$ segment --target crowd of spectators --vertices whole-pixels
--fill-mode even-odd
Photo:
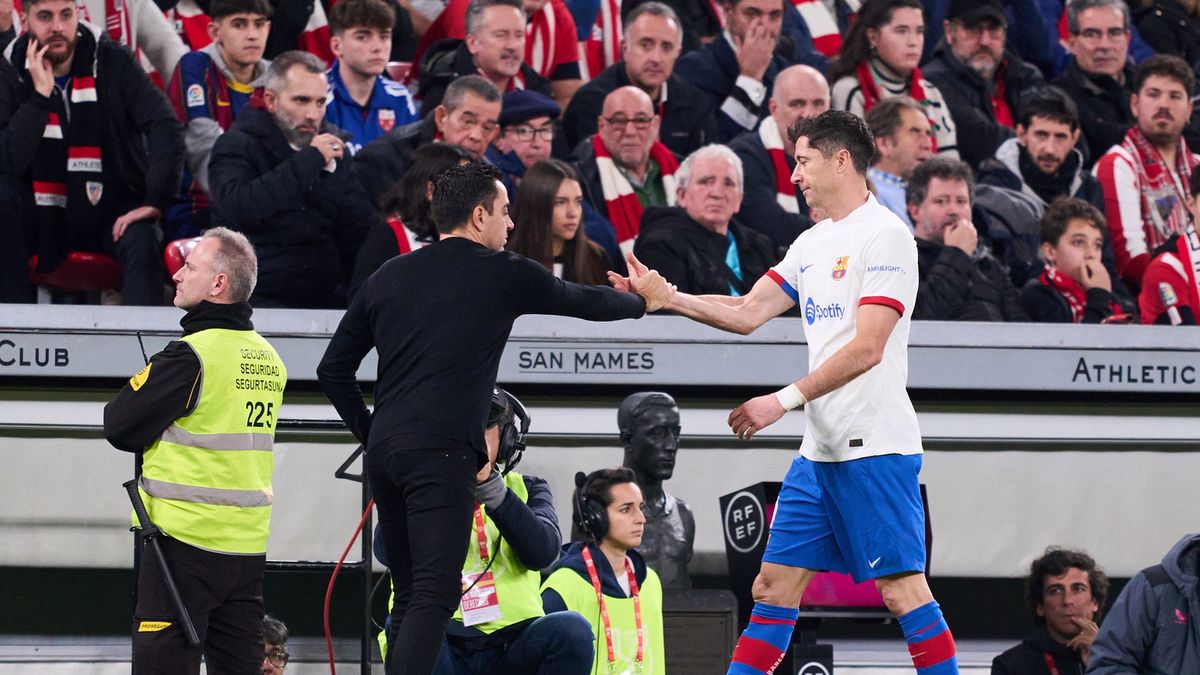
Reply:
[[[164,245],[221,224],[248,234],[262,261],[254,305],[341,309],[364,279],[387,259],[436,240],[426,187],[436,173],[466,157],[485,158],[500,169],[519,225],[511,247],[568,277],[599,284],[635,250],[683,290],[734,295],[746,292],[803,230],[823,224],[789,180],[795,165],[788,127],[832,107],[864,115],[876,138],[870,176],[877,199],[908,223],[919,243],[921,286],[914,317],[949,320],[1193,323],[1200,300],[1200,239],[1194,230],[1200,117],[1193,106],[1200,59],[1200,4],[1192,0],[715,0],[321,0],[305,4],[270,0],[13,0],[0,10],[0,302],[29,302],[82,252],[110,258],[123,274],[103,301],[161,305],[169,278],[162,256]],[[523,200],[518,189],[532,171],[537,189]]]

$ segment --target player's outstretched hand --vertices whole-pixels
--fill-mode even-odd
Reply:
[[[743,440],[750,440],[759,431],[779,420],[786,412],[773,393],[749,400],[731,412],[728,418],[728,423],[731,429],[737,437]]]
[[[627,255],[628,266],[630,273],[629,277],[623,277],[610,270],[607,274],[609,282],[616,290],[636,293],[642,296],[646,303],[646,309],[647,313],[658,311],[669,304],[677,289],[673,284],[669,284],[658,272],[650,270],[635,257],[630,251]]]

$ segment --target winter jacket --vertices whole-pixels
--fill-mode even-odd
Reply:
[[[96,50],[98,95],[102,105],[103,136],[101,149],[104,181],[106,185],[123,187],[125,192],[141,203],[166,211],[174,200],[179,188],[184,157],[183,130],[166,96],[152,82],[127,49],[117,43],[98,39]],[[30,82],[24,82],[10,61],[14,44],[9,44],[0,63],[0,178],[8,178],[32,190],[30,173],[50,112],[50,99],[37,93]],[[100,29],[81,22],[81,28],[99,36]]]
[[[1194,69],[1200,68],[1200,18],[1190,16],[1182,3],[1177,0],[1154,0],[1150,5],[1137,8],[1133,12],[1133,19],[1144,40],[1158,53],[1175,55],[1181,57]]]
[[[958,151],[961,159],[973,167],[990,158],[1000,144],[1014,135],[1014,128],[998,123],[991,100],[998,86],[1003,85],[1004,99],[1012,115],[1014,126],[1019,117],[1019,102],[1026,93],[1044,84],[1044,79],[1036,68],[1010,53],[1005,55],[992,81],[984,81],[979,74],[956,58],[949,47],[943,43],[937,49],[931,62],[922,68],[923,76],[939,89],[956,125]]]
[[[913,316],[916,320],[1001,321],[1029,321],[1018,293],[1000,264],[988,254],[974,260],[957,247],[940,244],[917,237],[919,284]]]
[[[420,146],[436,140],[437,130],[434,115],[428,115],[423,120],[396,128],[366,144],[353,158],[354,172],[373,208],[380,209],[380,198],[403,176],[414,153]]]
[[[349,158],[338,159],[332,173],[318,150],[310,146],[294,151],[276,123],[272,114],[256,107],[248,107],[238,116],[232,128],[216,140],[209,169],[214,224],[243,232],[255,247],[259,265],[258,283],[251,299],[252,305],[315,308],[345,307],[345,287],[353,269],[355,257],[371,222],[379,217],[370,207],[360,185],[354,180]],[[337,132],[326,125],[323,132]]]
[[[747,91],[737,84],[740,74],[739,67],[735,53],[728,37],[723,32],[710,43],[679,58],[675,67],[675,74],[706,94],[712,107],[716,112],[720,141],[729,141],[741,133],[756,128],[758,120],[766,116],[774,79],[778,73],[791,64],[777,50],[766,70],[761,83],[766,89],[762,99],[756,103]]]
[[[1200,534],[1189,534],[1182,538],[1163,559],[1161,565],[1143,570],[1133,577],[1118,597],[1103,623],[1092,647],[1088,675],[1114,675],[1132,673],[1144,673],[1158,675],[1182,675],[1200,672],[1200,601],[1197,591],[1197,582],[1200,575]]]
[[[446,89],[453,80],[465,75],[480,75],[477,66],[464,41],[448,39],[436,42],[426,52],[420,65],[418,95],[421,105],[420,115],[427,116],[442,102]],[[540,75],[526,63],[522,62],[518,75],[524,81],[523,89],[539,92],[548,97],[553,97],[550,81]]]
[[[1021,292],[1021,300],[1031,320],[1040,323],[1073,323],[1073,316],[1067,299],[1054,288],[1044,285],[1038,277],[1029,280]],[[1091,288],[1086,291],[1086,303],[1081,323],[1098,325],[1113,314],[1112,305],[1114,297],[1110,291],[1100,288]]]
[[[1131,93],[1128,87],[1133,77],[1133,67],[1126,65],[1124,84],[1109,76],[1088,74],[1081,69],[1073,59],[1060,77],[1053,83],[1064,91],[1078,105],[1080,127],[1083,131],[1081,149],[1084,154],[1084,169],[1090,169],[1109,148],[1122,142],[1127,131],[1135,122],[1130,106]]]
[[[786,250],[802,232],[814,224],[808,214],[808,206],[802,195],[797,195],[800,213],[789,213],[778,203],[777,196],[775,167],[756,130],[742,134],[728,145],[741,159],[744,176],[744,192],[741,207],[735,217],[737,221],[767,236],[776,250]],[[791,156],[786,158],[788,171],[794,170],[795,162]],[[769,117],[763,120],[761,124],[775,124],[775,120]]]
[[[685,156],[702,146],[718,140],[716,121],[710,101],[703,93],[676,74],[672,74],[665,84],[666,100],[655,105],[661,117],[659,140],[676,155]],[[564,114],[563,129],[569,147],[576,147],[581,141],[597,132],[597,119],[602,113],[604,100],[612,91],[631,84],[627,74],[625,62],[620,61],[602,71],[575,93]]]
[[[692,219],[682,207],[650,207],[645,210],[639,234],[633,252],[646,266],[657,271],[682,292],[698,295],[746,295],[753,285],[779,260],[769,238],[753,230],[742,226],[736,220],[729,222],[729,231],[735,240],[742,277],[740,281],[726,263],[730,242],[728,236],[716,233]]]
[[[1054,640],[1042,629],[1037,633],[997,656],[992,662],[991,675],[1052,675],[1046,663],[1046,654],[1051,657],[1060,675],[1083,675],[1085,667],[1078,652]]]

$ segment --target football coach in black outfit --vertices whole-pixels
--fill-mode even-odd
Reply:
[[[487,461],[483,433],[501,355],[515,319],[524,314],[564,315],[593,320],[632,319],[665,306],[674,290],[654,271],[631,281],[634,293],[564,282],[534,261],[503,250],[511,223],[507,194],[496,168],[479,161],[446,170],[435,182],[432,206],[441,241],[385,263],[360,289],[337,329],[317,370],[322,387],[342,418],[367,449],[366,468],[378,508],[383,545],[392,565],[396,592],[385,672],[426,675],[434,668],[447,622],[461,597],[460,573],[467,551],[475,500],[476,472]],[[362,360],[373,347],[379,353],[374,415],[367,409],[355,375]]]

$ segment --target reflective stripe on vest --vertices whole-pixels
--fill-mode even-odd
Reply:
[[[274,465],[273,436],[286,382],[286,369],[272,345],[252,330],[208,329],[180,339],[195,351],[201,365],[196,404],[191,414],[177,419],[144,454],[141,488],[151,520],[167,534],[193,546],[220,553],[253,555],[266,553],[273,493],[271,481]]]
[[[532,618],[544,616],[539,590],[541,578],[539,571],[526,568],[519,560],[507,541],[500,537],[498,528],[487,514],[487,507],[483,506],[489,554],[496,558],[489,570],[495,579],[496,591],[501,604],[501,619],[472,626],[485,634],[489,634],[507,626]],[[463,567],[463,572],[481,572],[484,567],[479,554],[478,536],[472,522],[469,549]],[[528,501],[528,491],[522,475],[511,471],[505,478],[505,483],[523,503]],[[452,618],[457,621],[462,621],[462,613],[460,605]],[[500,546],[495,545],[499,537]]]
[[[586,575],[568,567],[559,567],[548,578],[541,588],[554,590],[562,599],[567,609],[579,613],[592,624],[595,652],[592,673],[596,675],[607,674],[609,670],[606,645],[595,590]],[[662,588],[657,574],[647,567],[646,577],[639,588],[645,639],[644,674],[649,675],[666,675],[662,609]],[[615,673],[631,673],[635,670],[637,642],[632,598],[606,596],[605,603],[610,615],[616,660]],[[592,548],[598,564],[603,556]]]

